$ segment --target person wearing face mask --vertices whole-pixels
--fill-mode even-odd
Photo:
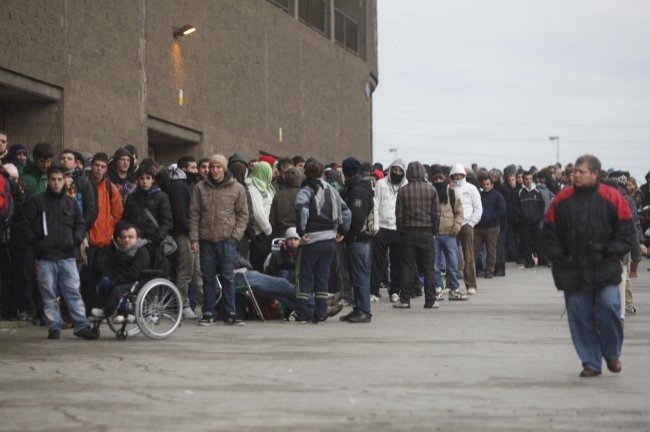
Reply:
[[[391,302],[396,303],[400,300],[399,296],[400,288],[399,284],[400,278],[400,238],[396,224],[395,210],[397,195],[400,189],[408,183],[405,175],[406,166],[402,159],[397,159],[388,167],[388,175],[377,182],[374,199],[374,237],[372,245],[371,296],[379,297],[379,287],[388,269],[388,258],[390,258],[390,276],[389,293]]]
[[[190,305],[189,296],[189,289],[190,283],[194,293],[193,298],[199,302],[203,295],[203,284],[199,258],[191,252],[189,237],[189,209],[193,186],[200,178],[196,159],[190,155],[179,158],[176,168],[170,169],[170,181],[166,191],[169,197],[173,223],[171,233],[177,244],[177,257],[175,261],[176,271],[176,285],[182,293],[184,309],[183,314],[183,319],[197,319],[198,317]]]
[[[457,198],[461,201],[463,208],[463,223],[459,235],[459,240],[461,247],[464,260],[463,273],[463,278],[467,291],[468,295],[475,295],[477,287],[474,253],[474,227],[481,219],[483,210],[482,206],[480,193],[476,187],[466,181],[466,171],[460,163],[456,163],[451,168],[450,175]]]

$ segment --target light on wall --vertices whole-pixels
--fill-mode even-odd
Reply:
[[[182,37],[190,34],[196,31],[196,29],[193,25],[189,24],[186,24],[181,27],[174,27],[174,37]]]

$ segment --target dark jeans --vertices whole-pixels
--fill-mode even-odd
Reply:
[[[395,293],[399,293],[400,270],[401,266],[401,240],[399,232],[382,228],[373,238],[372,249],[372,265],[370,286],[372,295],[379,295],[379,287],[386,273],[390,259],[390,274],[389,295]]]
[[[434,270],[435,256],[435,248],[434,235],[429,231],[408,229],[401,232],[401,284],[400,298],[403,303],[409,303],[412,296],[414,287],[413,284],[414,276],[413,271],[416,270],[413,264],[417,262],[417,268],[424,276],[424,286],[425,302],[432,303],[435,301],[435,274]]]
[[[203,312],[216,315],[215,306],[217,299],[216,282],[217,274],[219,274],[219,280],[221,284],[223,297],[220,303],[223,307],[226,315],[235,315],[234,267],[236,252],[236,242],[227,240],[216,243],[200,240],[200,259],[203,281],[204,301]]]
[[[106,268],[110,265],[112,250],[111,246],[102,247],[94,246],[89,246],[87,254],[88,264],[82,268],[80,273],[81,281],[81,293],[86,309],[87,316],[90,316],[90,312],[92,308],[101,306],[104,302],[98,297],[96,288],[98,284],[105,272]]]
[[[302,246],[298,248],[297,264],[299,268],[298,282],[296,286],[296,296],[298,301],[296,310],[299,321],[312,319],[325,320],[327,316],[328,282],[330,273],[330,267],[336,254],[336,245],[333,239]],[[316,298],[313,316],[310,316],[308,304],[309,296],[315,293]]]
[[[505,223],[501,227],[497,244],[495,272],[496,275],[505,275],[506,257],[506,247],[507,227]]]
[[[371,250],[369,242],[355,242],[346,245],[347,255],[351,280],[353,287],[354,310],[360,311],[371,316],[370,295]]]
[[[353,300],[353,292],[352,283],[350,279],[350,272],[348,266],[348,260],[345,245],[342,243],[336,243],[336,253],[331,265],[331,269],[330,272],[331,276],[329,280],[328,289],[330,293],[335,293],[340,292],[343,299],[351,303]]]

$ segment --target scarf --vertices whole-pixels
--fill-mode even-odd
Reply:
[[[262,196],[262,197],[266,198],[270,196],[272,199],[275,195],[275,189],[272,185],[273,170],[269,164],[265,162],[260,162],[255,165],[251,176],[251,180],[254,185],[258,190]]]

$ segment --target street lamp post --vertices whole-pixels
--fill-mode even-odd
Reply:
[[[389,153],[395,153],[395,161],[398,157],[397,156],[397,148],[392,147],[388,149]]]
[[[549,139],[551,141],[555,141],[556,143],[556,162],[559,163],[560,161],[560,141],[559,136],[550,136]]]

